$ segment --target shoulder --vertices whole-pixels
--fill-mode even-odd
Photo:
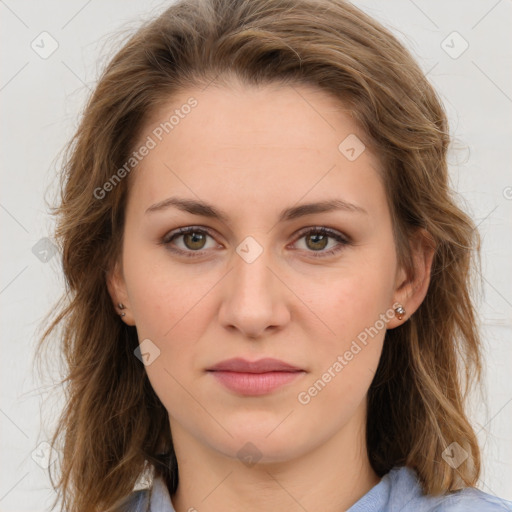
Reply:
[[[433,509],[433,512],[458,512],[467,511],[490,512],[512,512],[512,502],[494,496],[474,488],[467,488],[445,496],[439,506]]]
[[[389,474],[390,488],[390,510],[394,510],[396,504],[400,504],[403,511],[428,512],[512,512],[512,502],[497,497],[475,488],[467,488],[435,496],[423,494],[416,472],[410,468],[400,467],[392,470]]]

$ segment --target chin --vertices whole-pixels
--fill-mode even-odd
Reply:
[[[307,449],[307,439],[303,439],[287,428],[282,425],[276,428],[279,422],[274,422],[271,428],[267,428],[267,423],[252,426],[246,425],[246,428],[227,428],[234,437],[227,439],[224,436],[222,446],[214,447],[226,456],[242,460],[246,457],[250,457],[254,461],[261,463],[277,463],[284,462],[299,456]]]

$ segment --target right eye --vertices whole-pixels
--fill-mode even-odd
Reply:
[[[189,257],[204,255],[204,251],[208,249],[208,247],[204,248],[207,242],[207,237],[213,238],[209,231],[204,228],[200,228],[191,226],[190,227],[180,228],[169,233],[164,236],[160,243],[166,246],[170,251]],[[176,248],[174,242],[181,239],[181,247]]]

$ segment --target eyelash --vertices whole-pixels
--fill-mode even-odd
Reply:
[[[335,254],[351,243],[350,239],[341,235],[337,231],[324,227],[312,227],[301,231],[296,241],[308,235],[314,234],[327,236],[334,239],[339,243],[336,247],[326,251],[309,251],[313,257],[320,258],[327,257]],[[206,234],[214,238],[209,229],[190,226],[191,227],[180,228],[166,235],[159,243],[165,246],[172,252],[189,257],[201,257],[206,250],[201,250],[197,251],[189,250],[185,251],[180,249],[172,248],[171,243],[175,238],[190,233],[197,233]]]

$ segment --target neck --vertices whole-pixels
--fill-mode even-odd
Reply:
[[[381,480],[371,467],[367,456],[364,424],[357,420],[365,418],[363,409],[361,415],[357,415],[340,431],[311,451],[281,462],[258,463],[251,466],[244,465],[240,460],[228,457],[198,441],[177,425],[171,424],[172,432],[179,469],[179,485],[172,499],[176,512],[186,512],[196,510],[203,512],[218,512],[228,510],[243,510],[249,512],[260,512],[264,510],[286,510],[290,512],[339,512],[347,510]]]

